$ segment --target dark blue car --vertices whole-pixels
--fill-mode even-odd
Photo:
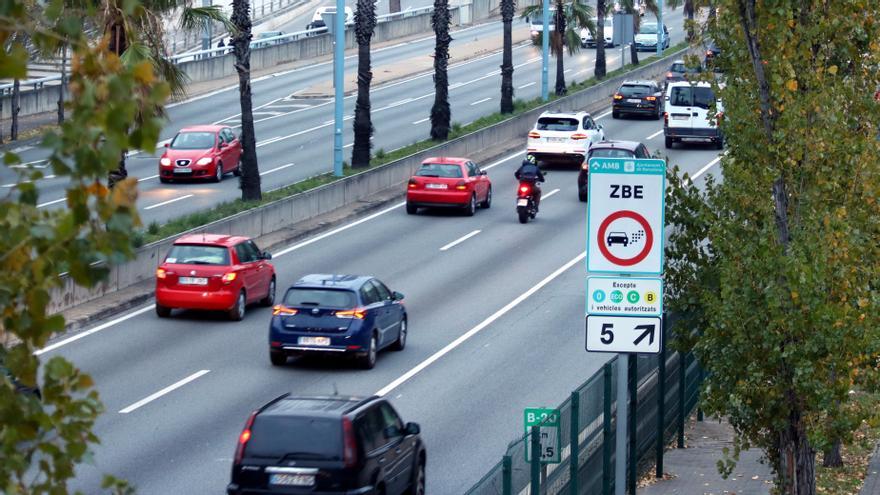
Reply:
[[[314,274],[303,277],[287,290],[279,304],[274,307],[269,336],[271,364],[278,366],[285,364],[288,357],[312,353],[353,355],[366,370],[374,367],[378,351],[387,347],[397,350],[405,349],[407,334],[407,316],[403,302],[403,294],[389,290],[381,281],[369,276]]]

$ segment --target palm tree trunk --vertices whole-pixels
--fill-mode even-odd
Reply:
[[[694,0],[686,0],[683,7],[684,12],[686,17],[688,21],[686,21],[687,27],[687,41],[692,42],[695,36],[693,21],[695,12]]]
[[[503,52],[501,70],[501,91],[500,112],[503,114],[512,113],[514,109],[513,102],[513,96],[514,92],[512,78],[514,70],[512,62],[512,20],[515,13],[515,5],[514,0],[501,0],[501,10],[503,26]]]
[[[597,0],[597,17],[596,36],[594,37],[596,44],[596,57],[594,75],[598,80],[605,77],[607,73],[604,38],[604,23],[606,12],[605,0]]]
[[[232,41],[235,60],[235,67],[239,77],[239,83],[242,131],[240,139],[242,146],[240,187],[242,191],[242,201],[254,201],[262,199],[259,171],[255,146],[255,136],[253,116],[250,74],[250,57],[251,23],[249,11],[249,0],[233,0],[233,12],[231,20],[237,29]]]
[[[125,27],[121,20],[118,20],[110,26],[110,36],[108,50],[120,58],[128,47],[127,36],[125,31]],[[108,187],[112,188],[117,182],[128,177],[127,170],[127,166],[126,162],[127,150],[122,150],[118,164],[117,169],[108,173]]]
[[[564,66],[565,40],[564,35],[566,31],[566,23],[563,0],[557,0],[556,5],[556,10],[555,31],[551,34],[556,53],[556,71],[555,94],[561,97],[567,93],[564,74]]]
[[[635,42],[634,41],[630,44],[631,58],[631,64],[635,66],[635,65],[639,65],[638,52]],[[639,22],[638,13],[633,10],[633,20],[634,24],[633,28],[633,32],[636,33],[638,32]]]
[[[12,123],[11,121],[10,137],[11,141],[16,141],[18,137],[18,117],[20,110],[20,80],[16,77],[13,82],[13,89],[11,105],[12,105],[11,111]]]
[[[823,467],[829,468],[830,467],[836,468],[837,467],[842,467],[844,464],[841,453],[841,440],[838,438],[823,453]]]
[[[452,39],[449,34],[450,16],[448,6],[448,0],[434,0],[434,11],[432,17],[432,23],[435,34],[434,74],[435,94],[435,100],[430,113],[431,127],[430,135],[433,140],[446,140],[449,134],[451,119],[451,111],[448,99],[448,83],[447,70],[449,54],[449,45]]]
[[[59,89],[58,110],[57,108],[58,116],[57,121],[59,125],[63,122],[65,117],[64,112],[64,98],[67,75],[66,71],[67,57],[67,45],[62,43],[61,54],[62,58],[61,67],[61,79]]]
[[[352,168],[369,168],[371,155],[371,137],[373,133],[371,118],[370,87],[372,79],[370,45],[373,32],[376,23],[375,0],[358,0],[355,16],[355,32],[358,44],[358,70],[357,83],[358,91],[353,124],[354,138],[352,153]]]

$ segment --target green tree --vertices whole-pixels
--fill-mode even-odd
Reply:
[[[513,97],[514,93],[513,82],[513,76],[514,68],[512,62],[512,21],[515,14],[516,5],[514,0],[502,0],[500,5],[503,27],[503,51],[501,68],[501,87],[500,110],[502,114],[512,113],[514,110]]]
[[[582,0],[555,0],[555,7],[551,13],[554,17],[554,28],[550,33],[549,48],[556,60],[555,95],[560,96],[567,94],[567,89],[564,74],[564,54],[574,55],[580,48],[580,30],[585,28],[596,34],[595,24],[592,20],[593,9]],[[521,17],[538,18],[543,18],[543,7],[540,3],[524,8]],[[543,32],[533,39],[534,44],[540,46],[542,42]]]
[[[596,14],[597,18],[595,33],[594,39],[596,43],[596,58],[595,63],[594,76],[598,79],[605,78],[607,71],[606,62],[605,43],[604,38],[605,22],[607,14],[607,7],[606,0],[597,0]]]
[[[112,265],[132,256],[133,228],[139,223],[135,207],[137,180],[121,179],[111,191],[104,181],[124,149],[154,149],[162,123],[160,110],[171,89],[149,61],[127,64],[109,49],[109,39],[88,40],[82,26],[102,17],[96,6],[67,10],[61,0],[44,2],[40,21],[26,14],[23,0],[5,1],[0,18],[0,43],[5,43],[14,31],[26,31],[37,50],[55,52],[63,41],[71,50],[69,118],[57,129],[46,132],[41,145],[50,151],[49,164],[53,175],[67,178],[66,208],[48,210],[36,208],[40,197],[35,182],[43,176],[42,170],[23,169],[14,193],[0,198],[0,346],[0,360],[5,371],[0,374],[0,492],[11,494],[65,494],[76,465],[86,460],[98,439],[91,429],[103,407],[90,377],[58,355],[41,364],[34,352],[45,346],[52,334],[65,328],[63,316],[49,313],[50,292],[61,284],[60,273],[66,272],[76,285],[91,287],[106,277]],[[26,78],[27,52],[21,47],[0,53],[0,78]],[[127,490],[126,484],[108,476],[104,486],[118,492]],[[129,0],[121,10],[125,16],[133,15],[141,5]],[[21,164],[21,158],[10,151],[3,156],[6,165]],[[42,398],[21,391],[19,386],[32,387],[39,385]]]
[[[354,141],[352,152],[352,168],[358,168],[369,167],[370,161],[371,138],[374,130],[371,120],[370,87],[372,78],[370,47],[371,40],[377,20],[376,15],[376,0],[357,0],[357,8],[354,16],[355,28],[355,33],[358,45],[358,53],[357,98],[353,125]]]
[[[451,109],[449,103],[449,88],[447,72],[449,55],[449,48],[452,38],[449,33],[449,27],[451,20],[449,9],[448,0],[434,0],[434,10],[432,14],[432,24],[435,34],[434,73],[435,99],[430,112],[431,129],[430,134],[433,140],[447,140],[451,126]]]
[[[876,68],[880,62],[880,4],[839,0],[807,0],[768,7],[756,0],[717,0],[718,13],[706,29],[723,51],[717,64],[725,70],[726,86],[715,89],[724,102],[723,128],[729,149],[720,162],[724,182],[707,182],[705,194],[699,194],[688,180],[671,178],[668,217],[674,227],[667,253],[667,307],[684,314],[703,333],[693,345],[708,375],[702,391],[702,407],[709,413],[727,416],[737,433],[736,447],[756,446],[763,449],[774,471],[779,492],[788,495],[814,495],[816,452],[848,439],[861,420],[877,413],[860,407],[850,391],[878,382],[880,355],[880,246],[880,142],[878,136],[880,109],[871,97],[880,82]]]

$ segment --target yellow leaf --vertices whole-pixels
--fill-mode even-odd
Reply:
[[[792,79],[791,79],[787,81],[786,86],[788,90],[793,92],[798,90],[798,84],[796,80]]]
[[[838,68],[836,65],[831,65],[833,66],[828,67],[828,72],[833,75],[836,75]]]
[[[154,77],[153,69],[150,63],[146,61],[140,63],[134,68],[133,73],[134,77],[140,82],[144,84],[149,84],[153,81]]]

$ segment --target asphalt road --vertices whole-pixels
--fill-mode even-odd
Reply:
[[[96,432],[101,440],[92,465],[80,466],[74,487],[88,493],[97,493],[102,472],[130,479],[143,494],[189,493],[224,493],[236,440],[248,412],[285,391],[300,394],[386,394],[406,421],[420,422],[428,450],[428,494],[461,494],[498,461],[509,441],[522,433],[522,407],[557,405],[606,361],[607,355],[585,353],[583,331],[585,206],[577,200],[576,171],[551,170],[543,187],[545,197],[536,221],[519,225],[514,208],[515,183],[513,173],[523,156],[517,154],[484,164],[495,190],[493,207],[468,218],[448,212],[407,215],[400,203],[315,238],[275,251],[274,263],[281,289],[309,272],[373,274],[404,295],[411,328],[406,351],[381,353],[376,368],[365,372],[343,362],[315,359],[293,362],[282,368],[270,366],[267,349],[268,308],[250,308],[243,322],[231,323],[214,314],[180,313],[170,320],[158,320],[150,306],[53,343],[40,359],[62,354],[93,376],[108,411],[97,422]],[[641,140],[653,151],[662,149],[661,122],[652,120],[613,120],[607,110],[596,114],[609,138]],[[669,163],[695,176],[698,186],[707,173],[717,173],[718,152],[704,145],[669,150]],[[480,232],[445,251],[441,248],[475,231]],[[173,384],[181,386],[152,400],[143,401]]]
[[[297,98],[294,94],[330,79],[332,63],[326,62],[254,80],[253,86],[258,157],[264,191],[274,189],[332,170],[332,132],[333,102],[331,98]],[[428,118],[433,100],[432,72],[422,74],[374,88],[371,93],[375,132],[373,142],[374,150],[393,150],[428,137],[430,126]],[[140,180],[138,206],[144,225],[154,222],[162,224],[177,216],[208,209],[219,203],[240,197],[238,182],[230,174],[220,185],[203,182],[160,184],[157,177],[157,156],[139,152],[128,160],[129,173]],[[454,123],[465,124],[498,110],[501,53],[493,53],[452,65],[449,70],[450,98]],[[238,126],[238,92],[232,88],[194,98],[190,101],[171,105],[169,109],[170,122],[161,134],[163,140],[171,138],[183,126],[200,123],[225,123]],[[513,53],[515,96],[523,100],[540,96],[540,51],[529,44],[516,46]],[[373,51],[374,67],[432,53],[433,36]],[[586,49],[566,58],[566,81],[582,80],[592,76],[595,50]],[[50,178],[40,181],[40,206],[47,208],[64,207],[66,178]],[[501,38],[501,23],[495,22],[463,29],[453,34],[455,44]],[[351,128],[356,94],[345,98],[344,155],[348,161],[353,138]],[[684,33],[675,27],[681,24],[681,12],[671,12],[666,15],[673,44],[683,39]],[[24,162],[35,162],[32,166],[45,167],[45,151],[35,147],[21,153]],[[0,166],[0,189],[11,187],[15,181],[15,171]],[[619,66],[620,50],[614,49],[607,52],[609,71]],[[356,57],[348,57],[345,70],[356,70]],[[555,74],[555,65],[551,58],[550,80],[551,92]]]

